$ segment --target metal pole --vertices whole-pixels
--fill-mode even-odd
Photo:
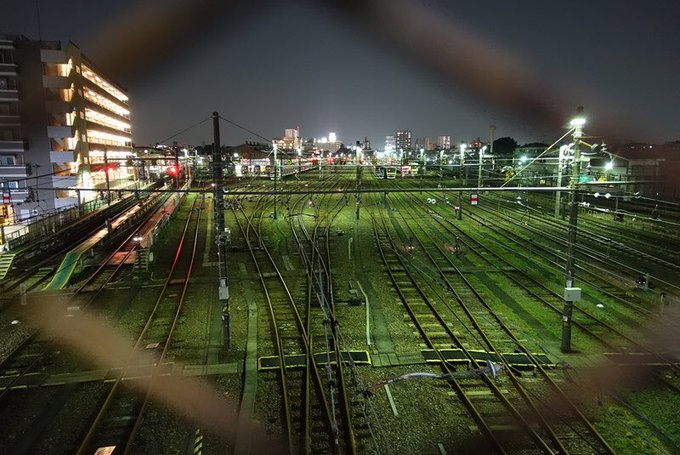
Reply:
[[[558,188],[562,186],[562,159],[563,151],[560,147],[558,158],[558,164],[557,183],[556,185]],[[556,191],[555,202],[554,217],[559,219],[561,210],[561,191]]]
[[[570,184],[572,191],[570,199],[570,211],[567,246],[567,260],[565,269],[566,273],[566,288],[573,288],[575,275],[575,257],[577,226],[578,204],[578,183],[580,172],[580,149],[579,144],[582,134],[582,122],[576,123],[572,121],[574,128],[573,139],[574,137],[574,160],[572,164],[572,169]],[[571,352],[571,321],[574,301],[567,297],[568,292],[565,289],[565,300],[562,318],[562,328],[561,351],[565,353]],[[580,117],[582,113],[582,106],[577,111]]]
[[[356,171],[356,191],[357,189],[356,198],[356,208],[355,215],[357,220],[361,219],[360,218],[360,208],[361,196],[359,192],[360,188],[361,188],[362,170],[360,163],[359,156],[359,152],[357,149],[356,154],[356,164],[357,162]]]
[[[458,208],[457,219],[460,220],[462,219],[462,191],[459,191],[458,194]]]
[[[223,198],[223,172],[222,167],[221,144],[219,130],[219,114],[213,111],[213,128],[214,134],[213,157],[214,209],[216,225],[216,234],[215,239],[217,248],[218,264],[218,274],[219,280],[218,295],[219,299],[222,304],[222,329],[223,347],[228,350],[230,341],[229,289],[228,285],[226,249],[226,237],[224,217],[223,211],[224,207]]]
[[[275,221],[277,218],[277,183],[278,175],[277,177],[278,172],[277,151],[277,144],[273,144],[274,162],[274,199],[274,212],[273,217]]]
[[[109,174],[108,162],[107,149],[105,149],[104,152],[105,180],[106,184],[107,198],[107,205],[110,205],[111,201],[110,185]]]
[[[483,151],[484,147],[480,147],[479,152],[479,157],[478,176],[478,180],[477,184],[478,192],[482,185],[482,169],[483,155]]]
[[[81,217],[83,214],[82,200],[81,195],[81,191],[80,189],[76,189],[76,191],[78,202],[78,212]]]
[[[13,202],[11,189],[10,182],[6,180],[6,186],[8,194],[9,200],[9,208],[11,209],[11,213],[10,224],[16,224],[16,217],[15,210]]]
[[[443,177],[443,169],[442,165],[443,155],[443,150],[440,150],[439,157],[439,169],[440,181]]]
[[[176,172],[175,175],[175,185],[178,189],[179,187],[179,176],[180,172],[179,159],[178,153],[179,155],[179,147],[178,147],[176,142],[175,141],[174,148],[174,164]]]

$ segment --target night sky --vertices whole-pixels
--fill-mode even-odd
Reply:
[[[411,129],[414,137],[451,135],[454,142],[489,136],[489,125],[496,124],[496,137],[511,136],[522,142],[557,140],[577,105],[584,105],[589,121],[586,132],[607,135],[607,141],[644,140],[656,143],[680,139],[680,26],[680,3],[676,0],[635,1],[613,0],[554,2],[546,0],[465,2],[444,1],[403,2],[430,17],[435,17],[491,53],[490,61],[503,61],[529,75],[529,84],[501,99],[484,86],[487,76],[505,81],[505,67],[479,66],[475,50],[460,59],[469,73],[459,78],[460,68],[448,69],[436,49],[447,49],[450,40],[440,38],[441,22],[417,31],[420,38],[432,39],[430,56],[391,35],[391,30],[415,33],[364,13],[364,2],[300,1],[262,2],[251,8],[240,2],[225,2],[229,5],[193,16],[186,6],[201,3],[182,0],[94,2],[90,0],[53,1],[39,0],[43,39],[75,42],[91,59],[127,87],[132,105],[134,143],[143,145],[157,143],[209,117],[213,111],[266,137],[282,136],[284,128],[300,127],[303,138],[326,136],[332,130],[347,144],[368,136],[374,147],[383,148],[385,136],[399,129]],[[39,37],[34,1],[4,0],[0,17],[0,32],[24,34],[30,38]],[[209,121],[174,138],[181,143],[199,144],[213,140]],[[121,45],[131,67],[118,65],[110,50],[126,38],[158,46],[147,51],[133,44]],[[232,144],[259,139],[223,122],[222,142]],[[172,23],[164,23],[163,14],[175,4],[180,12]],[[134,15],[140,11],[151,11],[144,19]]]

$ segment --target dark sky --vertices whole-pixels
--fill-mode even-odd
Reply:
[[[263,3],[254,9],[226,8],[192,21],[188,12],[179,15],[179,25],[148,31],[145,38],[161,44],[168,53],[151,52],[130,72],[107,66],[128,90],[132,102],[134,142],[151,145],[209,117],[214,111],[268,138],[282,135],[284,128],[300,126],[303,137],[322,137],[332,130],[348,144],[367,135],[375,147],[383,148],[384,136],[398,129],[410,129],[415,137],[450,134],[455,142],[488,136],[489,124],[497,124],[496,137],[513,136],[520,142],[540,141],[551,142],[559,137],[577,105],[584,105],[589,119],[587,133],[616,135],[619,140],[648,140],[656,143],[680,139],[680,26],[680,3],[676,0],[633,1],[613,0],[555,2],[542,0],[466,2],[440,1],[407,2],[446,21],[454,32],[463,31],[478,44],[532,75],[536,88],[556,96],[545,103],[565,124],[545,123],[535,100],[528,100],[529,112],[506,105],[475,84],[489,75],[502,79],[506,76],[504,68],[476,68],[475,52],[463,59],[472,71],[467,78],[458,78],[459,69],[442,72],[440,57],[422,58],[422,52],[376,31],[384,19],[368,18],[338,2],[284,1]],[[43,38],[74,42],[96,63],[110,63],[101,43],[110,44],[147,28],[128,20],[141,5],[151,5],[152,15],[141,22],[150,25],[154,13],[184,0],[95,2],[91,0],[51,1],[39,0]],[[38,31],[34,1],[4,0],[0,20],[0,32],[20,33],[37,39]],[[212,142],[211,123],[207,122],[175,138],[182,143]],[[222,142],[232,144],[257,138],[223,122]],[[430,49],[447,48],[449,43],[437,38],[438,25],[419,31],[419,37],[433,38]],[[515,103],[532,97],[520,90],[514,93]],[[172,42],[169,29],[179,32],[181,42]]]

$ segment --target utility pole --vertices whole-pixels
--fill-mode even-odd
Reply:
[[[356,191],[357,189],[356,196],[356,206],[355,215],[357,220],[361,219],[360,218],[360,209],[361,195],[359,191],[361,187],[362,174],[362,170],[360,162],[360,153],[358,149],[356,151]]]
[[[464,166],[465,155],[465,151],[467,147],[467,144],[462,142],[460,145],[460,156],[459,161],[460,159],[459,168],[459,178],[462,183],[463,178]]]
[[[457,215],[457,219],[460,220],[462,219],[462,191],[458,191]]]
[[[219,300],[222,304],[222,328],[223,346],[225,350],[229,348],[230,338],[229,290],[227,275],[226,250],[227,234],[225,230],[223,195],[223,176],[221,150],[221,144],[219,130],[219,116],[218,112],[213,112],[213,126],[214,134],[213,157],[213,173],[214,191],[213,195],[215,220],[216,230],[215,239],[217,250],[219,284],[218,291],[218,296]]]
[[[439,154],[439,170],[440,182],[442,178],[443,180],[443,162],[442,164],[443,158],[443,149],[440,149]]]
[[[478,181],[478,189],[482,187],[482,175],[483,161],[484,153],[486,149],[485,147],[480,147],[479,158]],[[489,133],[490,137],[489,142],[489,153],[493,158],[493,148],[494,134],[496,127],[495,125],[489,125]]]
[[[275,142],[273,145],[273,157],[274,163],[273,161],[274,175],[274,210],[273,217],[275,221],[277,218],[277,183],[278,173],[277,150],[277,145]]]
[[[486,147],[482,146],[479,150],[479,157],[478,176],[478,180],[477,184],[478,192],[481,188],[482,184],[482,171],[483,155]]]
[[[581,289],[574,287],[575,269],[575,257],[577,226],[578,204],[578,182],[580,174],[580,149],[579,145],[582,135],[582,128],[585,123],[585,118],[583,115],[583,109],[580,105],[577,111],[577,117],[571,120],[570,124],[573,128],[574,150],[574,155],[571,170],[571,178],[569,186],[571,190],[570,203],[570,213],[568,230],[567,251],[567,260],[565,269],[566,275],[566,284],[564,292],[564,305],[562,319],[562,328],[561,351],[565,353],[571,352],[571,322],[574,302],[580,300],[581,294]]]
[[[562,173],[563,155],[567,153],[567,146],[563,146],[559,148],[558,163],[557,182],[556,186],[561,188],[562,182]],[[559,219],[561,211],[561,191],[557,190],[556,192],[555,201],[554,217]]]
[[[298,161],[298,177],[300,176],[301,172],[301,164],[302,152],[300,148],[297,149]]]
[[[107,201],[107,205],[111,205],[111,200],[110,183],[109,174],[108,159],[107,150],[105,147],[104,154],[104,162],[105,180],[106,188],[107,196],[106,194]]]
[[[174,159],[174,165],[175,173],[174,175],[175,185],[178,189],[179,187],[179,178],[180,174],[179,157],[179,147],[177,141],[173,141]]]

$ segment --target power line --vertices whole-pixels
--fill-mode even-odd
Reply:
[[[272,139],[267,138],[247,128],[221,116],[219,118],[224,121],[253,135],[259,138],[264,140],[268,143],[272,143]]]
[[[159,143],[163,143],[180,135],[204,123],[212,118],[213,117],[207,117],[201,121],[178,132],[178,133],[174,134],[169,137],[159,141]]]

